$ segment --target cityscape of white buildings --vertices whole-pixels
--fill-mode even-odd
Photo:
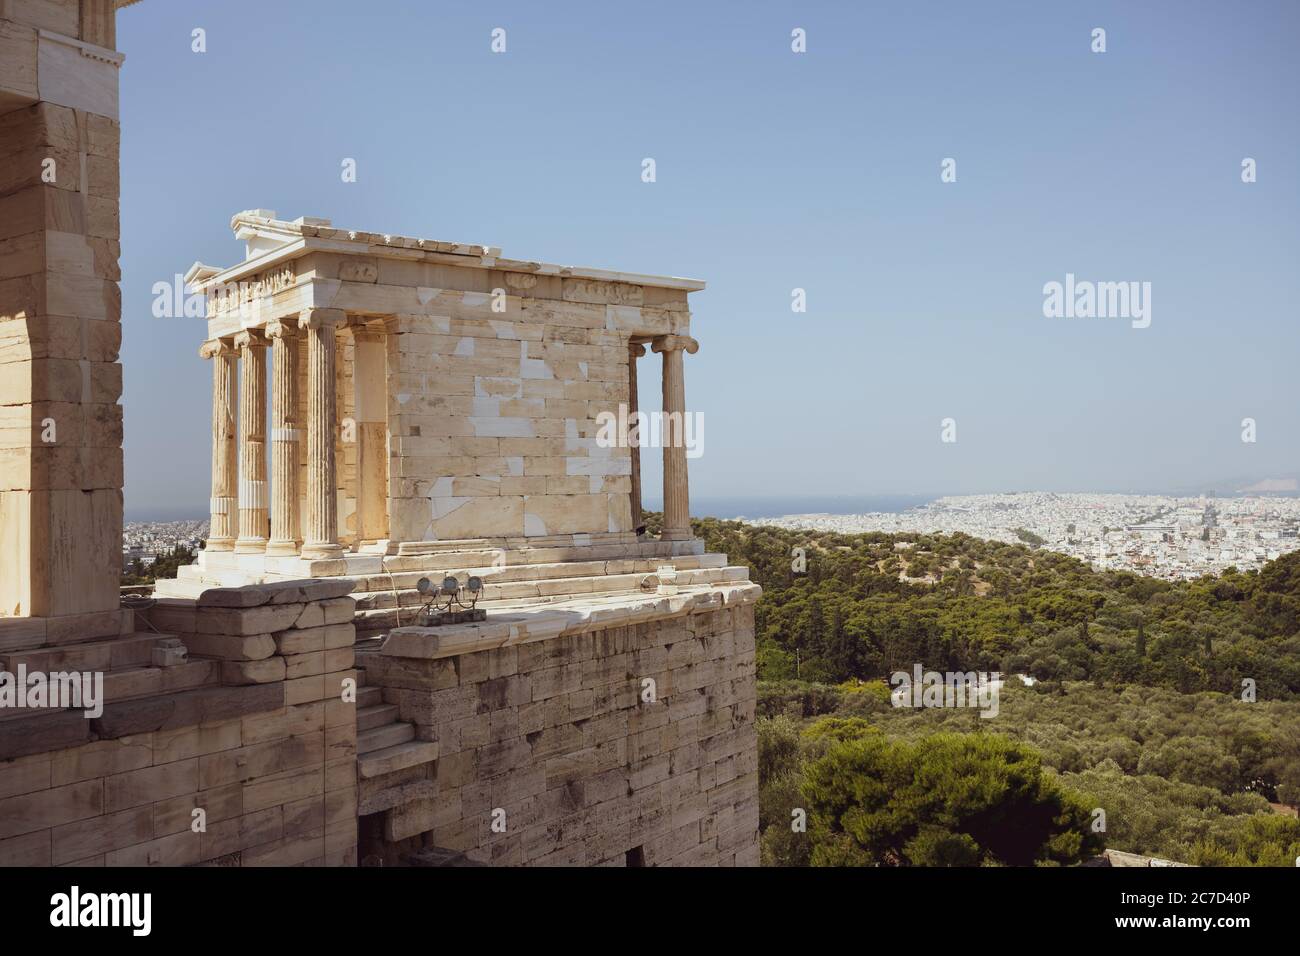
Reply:
[[[946,497],[901,513],[791,515],[745,521],[750,524],[843,533],[883,532],[948,534],[960,532],[987,540],[1034,543],[1076,557],[1104,569],[1123,569],[1168,580],[1188,579],[1234,567],[1245,572],[1300,547],[1300,497],[1175,497],[1123,494],[1018,493]]]
[[[1094,567],[1126,570],[1171,580],[1192,578],[1232,567],[1248,571],[1300,547],[1300,497],[1176,497],[1124,494],[1062,493],[1015,493],[945,497],[900,513],[834,514],[795,514],[772,518],[742,519],[749,524],[842,533],[964,533],[975,537],[1012,543],[1034,543],[1090,562]],[[208,519],[128,523],[124,527],[123,556],[127,566],[138,559],[143,565],[181,545],[197,550],[209,531]]]
[[[128,522],[124,525],[123,538],[123,564],[128,567],[136,561],[146,566],[158,556],[169,554],[179,544],[197,552],[200,544],[207,536],[209,529],[209,518],[192,520]]]

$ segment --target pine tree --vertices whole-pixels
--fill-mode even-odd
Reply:
[[[830,654],[832,666],[836,680],[842,680],[852,676],[854,671],[850,639],[846,633],[843,622],[843,615],[838,605],[833,609],[830,642]]]

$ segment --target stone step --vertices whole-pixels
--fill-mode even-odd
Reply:
[[[359,707],[357,711],[357,729],[359,733],[395,723],[399,721],[399,713],[397,705],[391,704],[380,704],[364,707]]]
[[[437,742],[429,741],[411,741],[365,753],[358,753],[358,771],[361,778],[368,779],[420,765],[437,759],[439,751]]]
[[[504,584],[485,583],[482,602],[487,605],[499,601],[524,602],[534,599],[543,599],[573,595],[613,592],[634,592],[642,590],[642,584],[653,570],[626,574],[607,574],[535,581],[521,581]],[[426,598],[413,588],[404,589],[354,592],[358,612],[399,607],[417,609],[425,603]],[[737,571],[727,568],[708,568],[677,572],[677,584],[685,586],[719,584],[742,579],[739,575],[744,569]]]
[[[104,674],[103,692],[105,704],[143,697],[148,697],[206,686],[216,686],[221,684],[220,662],[208,659],[196,659],[166,667],[157,667],[149,665],[135,666],[109,671]]]
[[[415,729],[413,725],[405,722],[399,722],[363,731],[358,730],[357,743],[358,754],[364,754],[391,747],[414,740],[415,734]]]
[[[359,713],[361,709],[383,704],[382,691],[379,687],[359,686],[356,704]],[[364,674],[363,670],[357,669],[357,677],[359,684]]]
[[[102,675],[102,696],[94,697],[95,706],[101,707],[131,700],[217,686],[221,684],[220,662],[208,659],[196,659],[165,667],[148,664],[134,664],[101,670],[90,669],[80,670],[63,666],[55,671],[81,676],[82,680],[77,686],[78,690],[96,694],[94,675]],[[0,709],[0,720],[33,714],[31,708]],[[48,712],[91,710],[91,698],[82,697],[84,706],[63,708],[47,707]],[[71,684],[59,681],[60,692],[66,686],[71,693]],[[29,675],[35,670],[44,670],[27,665]],[[92,682],[89,686],[83,680],[90,674]]]
[[[474,573],[488,580],[486,599],[500,601],[569,591],[564,581],[652,574],[660,565],[673,564],[681,573],[726,567],[726,554],[700,553],[629,556],[625,545],[602,548],[532,549],[505,552],[506,566],[492,568],[492,560],[500,558],[502,552],[457,550],[440,554],[384,558],[386,572],[354,575],[356,596],[376,607],[424,603],[415,587],[421,576],[437,580],[450,572],[463,580]],[[223,569],[203,570],[192,564],[179,569],[177,579],[162,579],[155,583],[154,598],[194,599],[209,588],[235,585],[240,572]],[[625,579],[589,590],[623,589]],[[678,545],[683,542],[651,543],[654,547]],[[612,553],[598,559],[593,554],[613,549]],[[578,594],[590,589],[580,586]],[[551,560],[539,560],[539,556],[548,556]],[[395,600],[393,590],[402,596]]]
[[[452,574],[464,581],[469,575],[477,575],[494,584],[638,573],[652,573],[664,564],[670,564],[680,571],[690,571],[703,568],[720,568],[726,566],[727,556],[721,553],[660,558],[643,558],[600,561],[577,561],[498,567],[485,562],[481,564],[468,563],[436,569],[428,568],[357,577],[356,593],[414,589],[421,576],[429,577],[436,583],[447,574]]]
[[[164,598],[193,600],[198,598],[203,592],[217,585],[210,585],[195,581],[178,579],[157,579],[154,585],[153,598],[160,599]]]
[[[433,847],[410,851],[406,851],[401,854],[402,861],[411,867],[448,868],[448,867],[465,868],[483,867],[489,864],[470,860],[466,855],[468,851],[460,851],[443,848]]]
[[[419,800],[428,800],[437,799],[438,793],[437,781],[430,779],[412,779],[401,777],[398,782],[385,786],[377,782],[362,788],[358,805],[358,816],[365,816]]]
[[[469,566],[490,566],[494,557],[504,549],[508,565],[542,564],[571,561],[609,560],[624,558],[651,558],[703,553],[703,541],[669,541],[648,540],[635,543],[621,543],[493,549],[456,548],[434,553],[390,555],[385,560],[385,567],[394,571],[429,569],[446,569]]]
[[[152,649],[161,640],[175,635],[145,631],[101,640],[23,650],[0,656],[0,669],[14,673],[19,665],[25,665],[28,671],[54,672],[59,671],[95,671],[106,672],[117,669],[151,663]]]

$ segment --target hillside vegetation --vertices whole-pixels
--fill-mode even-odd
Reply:
[[[1044,681],[1090,681],[1105,685],[1143,684],[1189,693],[1206,690],[1241,695],[1243,678],[1253,680],[1260,701],[1300,697],[1300,551],[1283,557],[1258,571],[1172,583],[1121,571],[1097,571],[1079,560],[1050,551],[957,535],[945,536],[797,532],[708,519],[696,523],[708,546],[751,568],[751,577],[766,589],[756,614],[760,680],[800,679],[836,683],[851,678],[878,678],[920,662],[932,670],[982,670],[1029,674]],[[803,573],[793,570],[800,556],[802,548]]]
[[[746,565],[766,592],[757,607],[761,808],[764,862],[779,865],[1058,865],[1084,861],[1105,846],[1202,865],[1294,865],[1300,844],[1300,629],[1300,554],[1286,556],[1259,570],[1172,584],[1122,571],[1101,572],[1078,560],[1026,544],[1011,545],[958,535],[846,535],[773,529],[705,518],[695,526],[710,548]],[[1011,678],[1002,691],[998,717],[983,720],[975,709],[891,707],[887,676],[918,664],[933,671],[992,671],[1035,678],[1033,687]]]

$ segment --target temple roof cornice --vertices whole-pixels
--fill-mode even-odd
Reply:
[[[440,241],[335,228],[327,219],[304,217],[291,221],[276,219],[273,210],[254,209],[235,214],[231,222],[233,232],[246,243],[246,259],[223,270],[197,263],[192,267],[194,291],[205,291],[215,285],[236,282],[285,262],[316,252],[424,261],[470,268],[491,269],[507,272],[659,287],[693,292],[706,288],[702,280],[502,258],[498,247]]]

